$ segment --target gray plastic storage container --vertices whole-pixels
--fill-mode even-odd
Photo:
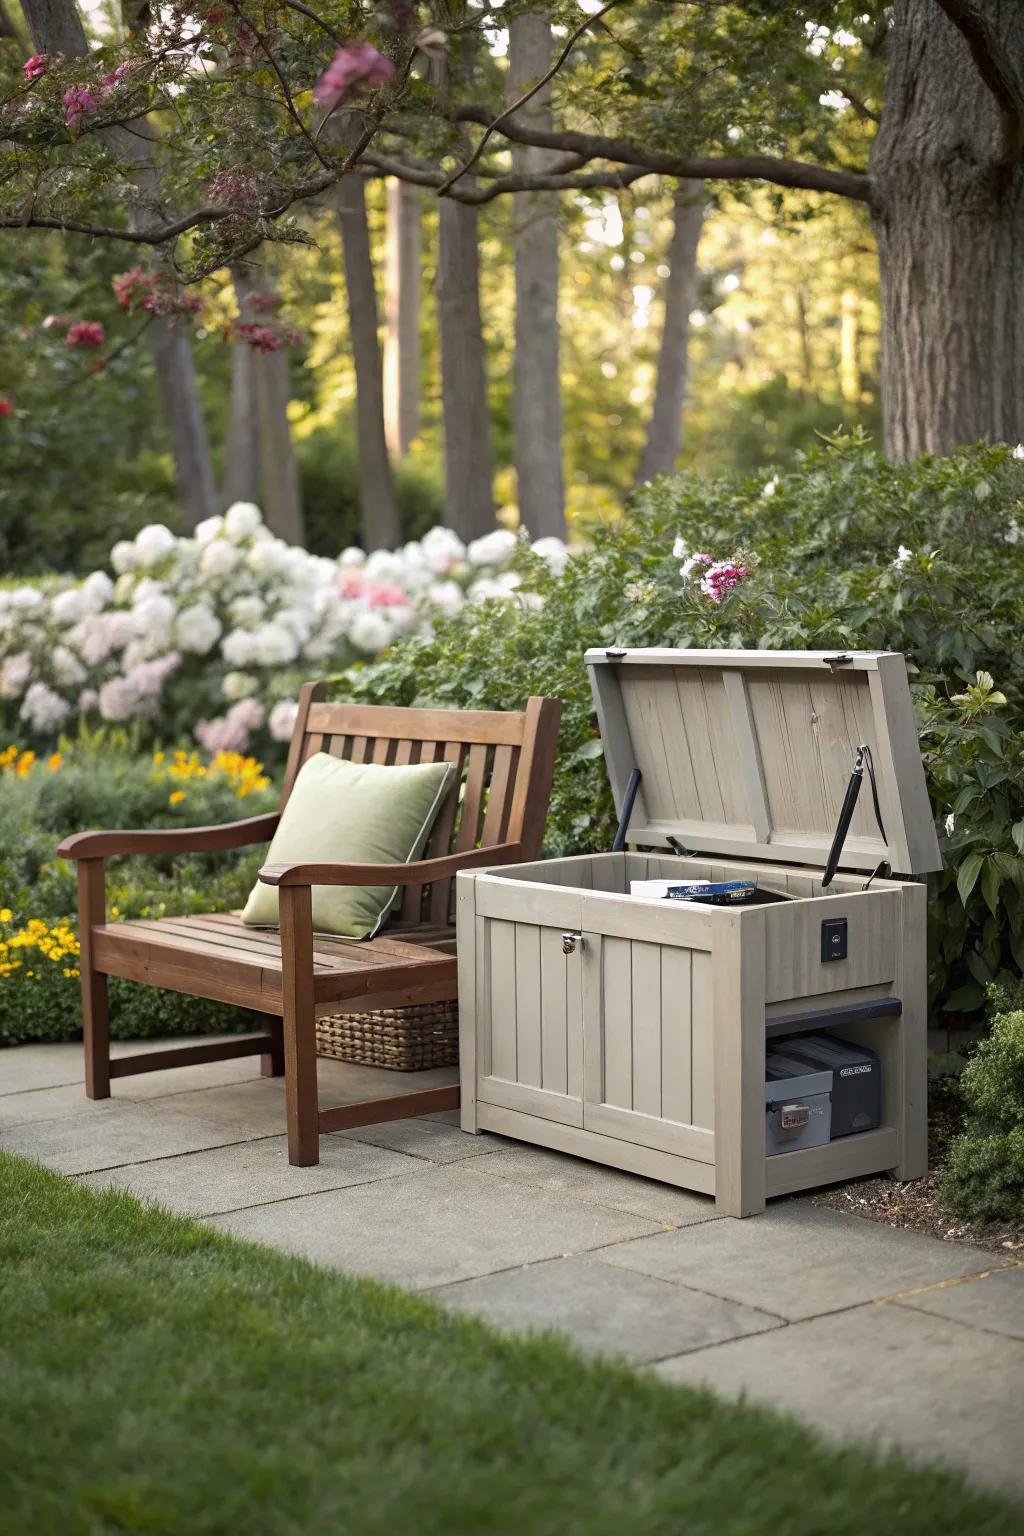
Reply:
[[[833,1075],[831,1070],[808,1070],[807,1064],[779,1048],[766,1053],[766,1154],[770,1156],[805,1148],[827,1145],[831,1135],[831,1098]]]

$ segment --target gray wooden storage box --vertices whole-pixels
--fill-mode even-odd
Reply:
[[[904,1179],[926,1172],[926,888],[909,878],[941,867],[903,658],[900,654],[649,650],[587,652],[609,775],[620,816],[632,770],[642,775],[629,826],[627,843],[650,851],[567,858],[461,874],[457,881],[462,1128],[487,1129],[714,1195],[722,1212],[738,1216],[762,1211],[766,1198],[891,1168]],[[765,1040],[803,1030],[826,1031],[876,1050],[882,1061],[883,1124],[825,1145],[765,1157]],[[627,895],[632,878],[749,879],[792,899],[741,908],[699,906]],[[868,784],[859,798],[835,881],[823,892],[822,875],[858,746],[871,746],[884,836],[878,828]],[[823,959],[823,921],[846,919],[847,957]]]

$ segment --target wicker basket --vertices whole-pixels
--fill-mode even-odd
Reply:
[[[318,1054],[356,1063],[400,1071],[415,1071],[458,1064],[458,1004],[452,1000],[408,1005],[393,1009],[332,1014],[318,1019],[316,1026]]]

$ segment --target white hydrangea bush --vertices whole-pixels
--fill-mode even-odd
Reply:
[[[558,538],[536,540],[499,528],[467,545],[451,530],[440,526],[395,551],[346,549],[336,560],[317,556],[274,537],[252,503],[237,503],[182,538],[157,523],[114,545],[109,558],[114,577],[98,570],[82,581],[0,589],[0,722],[12,740],[28,735],[46,741],[80,717],[89,724],[142,722],[164,738],[191,734],[205,750],[247,750],[259,731],[286,742],[294,724],[298,681],[377,656],[401,635],[430,632],[434,620],[456,616],[464,606],[495,599],[537,606],[536,573],[563,571],[570,552]]]

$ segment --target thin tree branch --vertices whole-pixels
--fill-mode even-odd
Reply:
[[[996,164],[1004,167],[1012,165],[1024,150],[1024,91],[1019,73],[1015,70],[1011,59],[994,33],[976,0],[935,0],[939,7],[959,31],[966,42],[979,75],[994,99],[1000,118],[999,142],[996,151]]]
[[[554,169],[548,172],[516,173],[498,177],[481,185],[452,194],[455,200],[471,206],[480,206],[509,193],[524,191],[553,190],[584,190],[596,188],[623,188],[644,177],[655,174],[646,166],[626,166],[613,170],[577,173],[560,172]],[[443,173],[375,152],[362,155],[361,164],[379,175],[394,176],[402,180],[439,191],[445,180]]]
[[[305,16],[318,26],[340,47],[344,47],[344,40],[323,18],[299,0],[281,0],[285,6]]]
[[[439,189],[439,195],[447,195],[454,184],[469,172],[480,157],[486,144],[497,129],[546,85],[562,67],[579,37],[590,27],[599,21],[620,0],[606,0],[605,4],[597,11],[587,16],[569,36],[564,47],[552,65],[539,80],[490,122],[470,159],[447,178]]]
[[[245,15],[235,0],[229,0],[233,10],[246,27],[252,32],[280,85],[284,98],[287,111],[316,158],[327,169],[332,169],[331,163],[324,155],[311,135],[296,108],[288,85],[265,38],[261,33]]]
[[[529,126],[517,119],[503,123],[499,130],[502,136],[517,142],[584,155],[588,159],[604,159],[632,166],[643,166],[666,176],[691,179],[761,180],[788,187],[835,193],[858,201],[871,202],[871,178],[863,172],[835,169],[801,161],[758,155],[728,155],[687,158],[647,149],[633,141],[568,130],[547,130]],[[482,105],[466,105],[452,112],[453,121],[492,122],[492,113]]]

